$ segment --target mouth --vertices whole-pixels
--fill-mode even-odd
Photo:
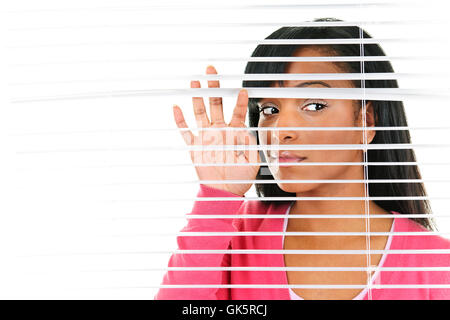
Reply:
[[[303,161],[308,158],[307,157],[301,156],[288,151],[280,151],[279,155],[277,158],[276,154],[271,154],[270,157],[274,160],[280,162],[278,163],[293,162],[299,162]]]
[[[306,157],[279,157],[278,160],[278,162],[282,163],[285,162],[300,162],[306,159]]]

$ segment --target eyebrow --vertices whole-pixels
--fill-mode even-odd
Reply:
[[[297,85],[294,87],[303,87],[311,85],[317,84],[330,88],[332,87],[328,84],[324,82],[320,81],[310,81],[308,82],[304,82]]]

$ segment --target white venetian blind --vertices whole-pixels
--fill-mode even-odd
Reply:
[[[357,79],[398,79],[399,89],[332,89],[295,91],[269,88],[248,88],[250,97],[306,97],[315,94],[332,99],[389,100],[404,101],[412,143],[407,145],[291,145],[292,150],[414,148],[417,161],[438,228],[435,234],[450,239],[450,207],[449,78],[450,72],[448,4],[444,1],[239,1],[81,0],[75,1],[37,0],[7,0],[2,3],[6,36],[3,42],[2,100],[2,187],[5,198],[0,206],[2,219],[2,249],[6,258],[2,264],[1,296],[23,298],[137,298],[152,299],[160,287],[171,255],[178,251],[176,241],[195,200],[200,183],[215,183],[199,181],[189,155],[194,148],[186,146],[173,119],[172,104],[179,105],[191,130],[198,133],[192,109],[192,97],[203,95],[209,113],[208,97],[222,96],[226,122],[230,121],[242,80]],[[360,26],[371,34],[371,39],[354,39],[349,42],[361,44],[380,43],[395,70],[394,74],[358,74],[258,75],[244,74],[245,66],[257,44],[319,44],[348,43],[350,39],[292,40],[263,40],[281,26],[345,25]],[[221,89],[207,89],[207,80],[220,79]],[[219,75],[206,77],[205,70],[210,63],[216,67]],[[345,22],[311,22],[314,18],[338,18]],[[189,89],[190,80],[201,80],[202,89]],[[258,200],[253,186],[246,194],[246,200]],[[258,145],[257,150],[269,149],[268,145]],[[352,57],[357,61],[374,57]],[[328,57],[328,61],[337,61],[338,57]],[[212,236],[201,232],[195,236]],[[261,200],[281,200],[275,197]],[[253,236],[268,234],[253,232]],[[201,254],[222,252],[215,250]]]

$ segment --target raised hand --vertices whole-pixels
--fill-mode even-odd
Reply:
[[[183,138],[187,145],[218,146],[248,146],[257,144],[256,138],[248,132],[245,122],[248,103],[248,92],[244,89],[239,92],[236,105],[234,109],[231,121],[227,126],[224,120],[222,98],[218,97],[213,97],[209,98],[211,121],[208,117],[203,98],[197,97],[192,97],[194,113],[198,128],[224,128],[229,127],[242,128],[242,130],[201,130],[198,136],[194,136],[192,132],[188,130],[184,130],[180,131]],[[251,188],[252,183],[229,184],[226,180],[255,180],[260,165],[236,166],[225,166],[220,164],[260,163],[260,158],[257,150],[225,150],[225,148],[219,148],[216,150],[210,150],[190,151],[191,157],[196,169],[197,174],[200,180],[219,180],[224,182],[211,184],[207,183],[202,183],[208,186],[223,190],[242,196]],[[179,106],[174,105],[173,110],[174,117],[176,124],[179,128],[188,128],[181,109]],[[208,81],[208,88],[220,88],[219,81]],[[208,66],[206,74],[218,74],[213,66]],[[200,88],[201,86],[199,81],[191,81],[191,88]],[[196,164],[217,164],[217,166],[199,166]]]

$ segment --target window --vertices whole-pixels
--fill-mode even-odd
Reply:
[[[56,297],[152,298],[158,291],[171,255],[177,248],[177,239],[196,198],[199,182],[187,149],[173,120],[172,104],[182,107],[187,124],[197,133],[191,98],[190,80],[200,80],[202,88],[207,88],[205,70],[207,65],[214,65],[218,71],[226,121],[230,122],[238,90],[242,85],[245,67],[255,47],[274,31],[283,26],[319,25],[315,18],[337,18],[343,22],[321,21],[329,26],[350,25],[360,26],[372,36],[362,47],[374,40],[380,43],[395,71],[391,76],[398,81],[399,88],[392,91],[358,87],[359,99],[369,101],[378,97],[403,100],[413,147],[438,229],[437,234],[450,239],[449,176],[448,74],[448,21],[445,1],[418,2],[414,1],[273,1],[262,4],[258,1],[228,1],[220,4],[208,1],[161,1],[117,0],[39,1],[17,0],[7,2],[8,25],[6,89],[2,97],[8,101],[4,121],[12,169],[3,183],[8,196],[3,211],[10,226],[5,232],[13,272],[4,290],[14,296],[40,298],[55,297],[55,288],[61,289]],[[356,73],[356,80],[381,77],[363,72]],[[250,199],[258,197],[254,184],[245,196]],[[253,96],[261,92],[248,87]],[[303,89],[331,89],[318,86]],[[282,90],[270,91],[280,95]]]

